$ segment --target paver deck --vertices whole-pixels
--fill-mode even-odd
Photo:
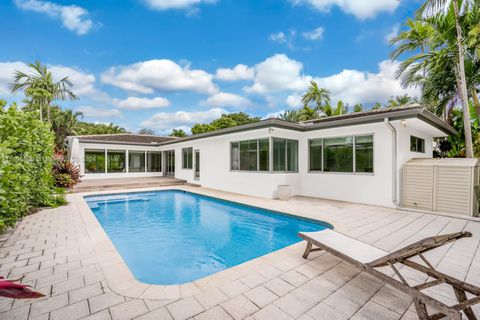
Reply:
[[[185,184],[187,181],[165,176],[160,176],[158,177],[140,177],[120,178],[98,179],[91,179],[83,180],[74,186],[71,191],[76,193],[94,191],[114,190],[153,187],[159,187]]]
[[[158,299],[165,296],[165,291],[133,292],[128,295],[118,293],[122,289],[109,286],[104,263],[99,255],[97,233],[102,234],[103,230],[88,230],[96,226],[87,221],[81,196],[73,193],[68,206],[44,210],[23,219],[0,247],[0,275],[12,278],[25,275],[23,281],[48,296],[37,300],[22,300],[0,299],[0,319],[96,319],[233,319],[266,320],[299,319],[304,320],[327,319],[363,319],[370,320],[393,319],[417,319],[411,300],[394,289],[357,270],[329,254],[320,252],[312,253],[307,260],[302,259],[304,242],[294,245],[184,286],[174,286],[168,289],[172,299]],[[296,197],[287,202],[263,199],[201,188],[179,186],[175,188],[197,192],[248,204],[326,221],[332,224],[336,230],[386,251],[391,251],[428,236],[463,230],[471,231],[475,235],[426,254],[439,270],[480,286],[480,222],[456,218],[334,201]],[[437,290],[431,293],[446,302],[453,302],[453,293],[446,290]],[[425,281],[414,273],[402,270],[411,281]],[[130,298],[144,293],[148,298]],[[474,309],[480,316],[480,307]]]

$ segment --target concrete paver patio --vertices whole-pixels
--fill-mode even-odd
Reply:
[[[113,320],[142,319],[233,319],[266,320],[299,319],[304,320],[327,319],[417,319],[410,299],[396,290],[357,270],[329,254],[318,252],[313,254],[306,260],[302,259],[304,243],[294,245],[184,286],[169,288],[172,299],[157,299],[166,293],[152,291],[148,298],[131,298],[146,293],[118,294],[119,289],[110,286],[92,231],[92,224],[85,220],[81,195],[69,195],[70,205],[54,209],[47,209],[23,219],[0,247],[0,274],[11,279],[24,275],[23,282],[46,294],[46,298],[25,301],[0,298],[0,319],[43,319],[47,320],[78,319]],[[263,199],[188,186],[180,186],[176,189],[182,189],[330,222],[340,232],[387,251],[391,251],[428,236],[464,230],[471,231],[474,236],[436,250],[426,255],[439,270],[480,286],[480,222],[456,218],[334,201],[296,197],[287,202]],[[430,294],[446,302],[453,302],[453,292],[438,289]],[[411,281],[425,281],[412,272],[402,270]],[[480,316],[480,307],[474,309]]]

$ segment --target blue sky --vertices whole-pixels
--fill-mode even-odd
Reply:
[[[51,0],[2,0],[0,6],[0,98],[19,102],[23,97],[9,95],[8,86],[14,70],[26,68],[24,64],[38,59],[49,66],[55,77],[70,76],[80,101],[58,103],[63,107],[83,111],[86,121],[113,122],[134,131],[146,126],[161,134],[167,133],[173,128],[188,128],[196,122],[207,122],[225,112],[243,111],[263,117],[273,115],[282,110],[300,107],[299,98],[312,78],[331,91],[333,101],[340,99],[350,104],[384,102],[391,96],[407,93],[414,95],[416,89],[402,90],[393,74],[399,61],[389,61],[388,37],[397,32],[405,20],[412,15],[420,3],[416,0],[165,0]]]

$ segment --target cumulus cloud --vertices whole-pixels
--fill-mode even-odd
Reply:
[[[313,41],[317,41],[322,39],[325,31],[324,27],[319,27],[311,31],[305,32],[302,33],[303,37],[308,40]]]
[[[141,123],[141,126],[152,129],[161,131],[168,130],[174,128],[181,128],[188,131],[190,127],[197,123],[208,123],[215,119],[219,118],[223,114],[228,112],[227,110],[220,108],[214,108],[204,111],[194,111],[190,112],[186,111],[169,112],[162,112],[154,114],[153,116],[146,120]]]
[[[79,111],[83,113],[85,117],[92,118],[120,118],[122,115],[120,110],[116,109],[107,109],[89,106],[82,106],[75,108],[77,112],[78,111]]]
[[[172,91],[192,91],[205,94],[215,94],[218,90],[212,81],[212,75],[202,70],[192,70],[189,65],[181,66],[171,60],[165,59],[159,60],[152,60],[140,62],[125,66],[112,67],[102,74],[101,78],[103,82],[120,88],[124,90],[148,94],[152,93],[157,90],[165,92]]]
[[[221,68],[217,69],[215,77],[216,78],[220,80],[227,81],[249,80],[253,79],[254,75],[254,70],[243,64],[237,64],[233,69],[225,68]]]
[[[113,103],[121,109],[134,110],[152,109],[166,107],[170,105],[170,103],[168,99],[161,97],[156,97],[151,99],[147,98],[129,97],[123,100],[114,99]]]
[[[93,21],[89,18],[89,14],[87,10],[81,7],[74,5],[60,5],[49,1],[33,0],[14,0],[17,7],[23,10],[45,14],[55,19],[61,20],[63,26],[69,30],[81,35],[88,33],[95,25]]]
[[[382,12],[394,12],[400,4],[399,0],[325,0],[290,0],[295,5],[306,4],[320,11],[325,12],[330,11],[332,7],[336,6],[346,13],[351,14],[360,19],[366,19],[371,18]]]
[[[351,69],[346,69],[332,75],[324,77],[318,77],[304,73],[302,62],[291,59],[284,54],[276,54],[253,67],[255,74],[253,84],[244,88],[245,92],[262,95],[270,107],[276,107],[286,105],[292,108],[301,107],[301,96],[307,89],[311,80],[315,80],[319,86],[330,90],[332,100],[336,101],[340,99],[349,104],[383,102],[392,96],[408,94],[412,96],[418,96],[420,91],[416,88],[403,89],[394,74],[399,65],[398,61],[385,60],[379,63],[377,72],[369,72]]]
[[[250,100],[242,96],[230,93],[219,92],[202,102],[202,104],[213,107],[223,107],[244,108],[249,106],[252,104]]]
[[[300,94],[290,94],[292,95],[288,95],[288,96],[285,100],[285,102],[289,107],[294,108],[301,106],[301,98],[302,98]]]
[[[203,4],[208,4],[215,3],[217,0],[145,0],[145,2],[150,8],[163,11],[163,10],[178,9],[190,9],[194,8],[198,5]]]
[[[48,67],[52,74],[54,81],[58,81],[63,78],[68,76],[70,81],[73,83],[72,91],[77,95],[81,97],[101,95],[99,91],[95,89],[95,77],[93,74],[87,73],[75,68],[59,65],[49,65]],[[13,62],[0,62],[0,94],[7,94],[10,92],[9,85],[13,80],[15,71],[18,70],[27,73],[31,72],[28,66],[24,62],[18,61]]]
[[[294,91],[303,90],[307,87],[309,82],[313,78],[302,74],[303,64],[295,60],[290,59],[284,54],[277,54],[254,66],[255,70],[254,85],[245,88],[245,92],[262,94],[286,91]]]
[[[330,89],[332,100],[336,101],[340,99],[349,104],[382,102],[393,96],[408,94],[412,96],[418,96],[420,91],[416,88],[403,89],[394,74],[400,63],[396,61],[385,60],[379,63],[379,71],[375,73],[347,69],[328,77],[320,78],[315,79],[320,87]]]

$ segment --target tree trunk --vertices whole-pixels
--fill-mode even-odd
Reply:
[[[464,125],[465,136],[466,156],[468,158],[473,158],[473,146],[472,139],[471,124],[469,110],[469,102],[467,90],[465,71],[464,60],[463,37],[461,28],[460,23],[460,15],[459,13],[458,0],[452,1],[455,15],[457,37],[458,57],[457,76],[459,88],[458,88],[462,104]]]

